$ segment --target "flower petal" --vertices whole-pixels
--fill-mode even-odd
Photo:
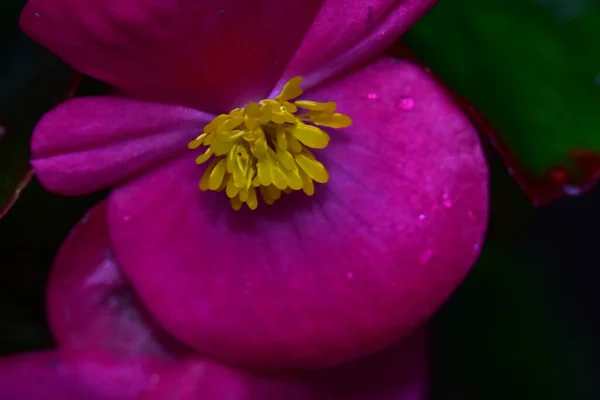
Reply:
[[[27,34],[65,60],[76,69],[121,89],[128,95],[150,100],[180,104],[213,112],[228,112],[231,108],[264,98],[272,88],[309,28],[323,0],[282,1],[278,0],[207,0],[29,0],[21,16],[21,26]]]
[[[175,154],[188,151],[186,144],[200,133],[203,125],[209,122],[212,116],[192,109],[124,99],[106,96],[79,98],[67,101],[45,115],[35,128],[31,144],[32,161],[37,177],[47,189],[63,194],[72,195],[87,193],[116,184],[144,170],[167,160]]]
[[[458,285],[476,259],[487,223],[488,183],[487,169],[476,133],[465,116],[426,71],[410,63],[387,58],[309,95],[311,99],[336,100],[340,111],[354,118],[352,127],[332,132],[330,146],[317,155],[329,169],[332,179],[325,185],[317,185],[315,196],[285,195],[273,206],[260,205],[256,211],[232,212],[224,193],[200,193],[196,187],[203,171],[194,165],[193,157],[178,159],[112,192],[109,202],[109,233],[122,267],[149,309],[170,333],[203,352],[225,360],[254,366],[279,367],[328,365],[374,351],[396,341],[429,317]]]
[[[109,240],[106,216],[106,202],[102,202],[91,210],[72,231],[61,247],[54,263],[47,290],[47,301],[48,317],[52,332],[59,346],[68,349],[76,349],[101,350],[123,355],[153,356],[166,361],[171,360],[184,351],[184,346],[166,334],[145,310],[127,280],[123,275],[113,253]]]
[[[0,399],[6,400],[135,400],[143,392],[151,386],[153,376],[164,367],[151,359],[125,358],[93,353],[69,354],[63,351],[47,351],[38,353],[30,353],[0,358]]]
[[[145,395],[141,400],[219,400],[224,399],[251,400],[425,400],[427,391],[428,365],[428,342],[423,332],[418,332],[403,342],[377,354],[330,369],[300,373],[260,374],[231,369],[227,367],[198,359],[189,359],[162,375],[156,387]]]
[[[224,399],[247,400],[319,400],[310,396],[309,388],[305,387],[299,382],[282,378],[256,375],[246,371],[233,369],[225,366],[197,358],[193,358],[185,361],[163,374],[154,389],[146,393],[140,400],[220,400]]]
[[[437,0],[325,0],[321,9],[311,29],[305,37],[302,44],[289,64],[273,93],[277,93],[286,81],[292,77],[300,75],[304,77],[303,88],[313,87],[332,77],[362,65],[380,54],[433,6]]]

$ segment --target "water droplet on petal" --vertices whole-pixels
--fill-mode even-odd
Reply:
[[[419,260],[420,264],[425,264],[429,262],[434,254],[432,249],[427,249],[420,255]]]
[[[369,93],[367,96],[368,99],[373,100],[377,99],[378,97],[379,96],[375,93]]]
[[[419,216],[419,220],[422,221],[424,221],[426,217],[424,214],[420,214]]]
[[[131,218],[130,216],[124,216],[123,221],[127,223],[128,222],[130,222]]]
[[[470,210],[467,211],[467,216],[471,222],[477,222],[478,219],[476,213],[474,211]]]
[[[446,208],[450,208],[454,205],[453,204],[448,193],[446,192],[445,191],[442,197],[442,205]]]
[[[354,274],[351,272],[347,272],[346,275],[346,279],[348,280],[352,280],[354,278]]]
[[[472,247],[472,249],[474,253],[478,253],[480,249],[480,245],[478,244],[474,244]]]
[[[412,109],[414,105],[414,101],[412,98],[408,97],[401,97],[396,104],[397,107],[404,110],[408,110]]]

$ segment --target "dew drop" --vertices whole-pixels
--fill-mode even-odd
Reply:
[[[582,192],[580,188],[574,185],[564,185],[563,188],[564,193],[569,196],[579,196]]]
[[[420,214],[419,216],[419,220],[422,221],[424,221],[426,217],[424,214]]]
[[[35,12],[34,15],[37,19],[38,18],[40,17],[40,14],[37,12]]]
[[[467,211],[467,216],[471,222],[477,222],[478,219],[476,213],[474,211],[470,210]]]
[[[431,259],[434,253],[433,254],[433,250],[429,249],[427,249],[420,255],[419,260],[420,264],[424,264],[428,263]]]
[[[373,100],[377,99],[378,97],[379,96],[375,93],[369,93],[367,96],[368,99]]]
[[[445,192],[442,197],[442,204],[444,207],[449,209],[450,208],[454,205],[453,204],[448,193],[446,192]]]
[[[414,100],[410,97],[401,97],[396,104],[397,107],[404,110],[409,110],[413,108],[414,106]]]

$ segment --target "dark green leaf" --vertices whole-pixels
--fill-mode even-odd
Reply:
[[[457,91],[471,100],[498,129],[500,135],[531,175],[540,178],[556,166],[563,165],[573,169],[585,167],[596,168],[595,171],[578,171],[581,176],[571,173],[566,177],[578,183],[595,178],[600,170],[600,163],[572,163],[570,152],[585,148],[597,156],[600,152],[600,53],[597,49],[597,41],[600,36],[600,0],[443,0],[404,37],[418,56]],[[564,191],[575,190],[566,186]]]

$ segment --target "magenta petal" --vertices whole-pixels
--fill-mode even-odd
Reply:
[[[140,398],[140,400],[220,400],[224,399],[241,400],[318,400],[311,396],[310,388],[301,381],[283,378],[256,375],[249,372],[234,369],[197,358],[193,358],[181,363],[162,375],[154,390],[150,391]]]
[[[5,400],[135,400],[142,393],[152,386],[153,380],[162,369],[162,365],[150,359],[135,358],[131,359],[94,353],[68,354],[63,351],[47,351],[0,358],[0,399]]]
[[[228,112],[232,107],[263,98],[269,93],[301,42],[323,0],[282,1],[278,0],[255,0],[251,1],[223,0],[29,0],[21,16],[21,26],[28,35],[48,48],[80,71],[110,84],[135,97],[185,105],[213,112]]]
[[[143,396],[141,400],[219,400],[224,399],[249,400],[424,400],[427,394],[428,368],[428,342],[423,332],[419,332],[398,345],[374,355],[342,365],[336,368],[305,373],[258,374],[230,368],[198,359],[191,359],[183,363],[163,374],[154,389]]]
[[[331,171],[331,182],[317,188],[317,196],[310,198],[300,194],[286,196],[273,206],[260,205],[257,211],[232,212],[224,193],[202,193],[196,187],[203,170],[194,165],[193,155],[175,161],[114,191],[109,199],[109,230],[116,254],[145,304],[169,332],[197,349],[221,359],[253,366],[283,367],[329,365],[388,346],[422,323],[440,306],[468,272],[477,257],[486,226],[488,201],[488,175],[477,134],[464,114],[424,70],[408,62],[384,59],[305,97],[338,101],[340,110],[352,116],[354,124],[344,131],[332,131],[332,144],[319,155]]]
[[[106,216],[106,202],[102,202],[88,213],[72,231],[60,249],[52,270],[47,291],[47,305],[49,322],[55,339],[61,348],[76,349],[99,350],[124,355],[153,356],[166,361],[170,360],[182,352],[183,346],[165,333],[145,310],[115,260],[109,240]]]
[[[192,109],[123,99],[115,97],[85,97],[67,101],[45,115],[35,128],[31,145],[32,161],[37,177],[47,189],[63,194],[72,195],[87,193],[113,185],[169,159],[175,154],[187,151],[187,143],[198,135],[205,124],[209,122],[212,116]]]
[[[293,76],[304,76],[304,86],[314,86],[336,75],[362,65],[380,54],[433,6],[438,0],[325,0],[323,5],[314,23],[291,62],[287,67],[278,85],[277,89]]]

